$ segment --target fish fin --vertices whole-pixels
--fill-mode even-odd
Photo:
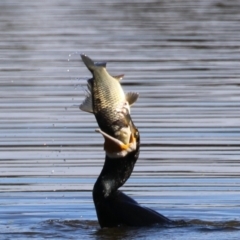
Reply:
[[[91,78],[87,80],[87,89],[88,87],[87,93],[88,95],[92,93],[92,92],[93,78]]]
[[[87,56],[83,54],[81,54],[81,56],[82,60],[88,69],[92,72],[94,68],[95,65],[93,61]]]
[[[102,67],[106,68],[107,63],[105,62],[100,62],[94,63],[94,61],[84,54],[81,54],[81,56],[82,60],[88,69],[92,72],[95,66],[96,67]]]
[[[90,82],[91,78],[90,80],[89,78],[87,86],[88,88],[88,90],[86,90],[86,97],[82,104],[79,106],[80,110],[91,113],[93,113],[93,109],[92,96],[91,91],[92,93],[92,88],[90,83],[91,81]]]
[[[113,137],[106,133],[100,129],[95,129],[95,132],[101,133],[102,135],[105,139],[106,143],[110,144],[116,148],[120,148],[123,144],[124,146],[124,143],[116,138]]]
[[[91,96],[87,96],[83,102],[80,106],[80,108],[79,106],[80,110],[91,113],[93,113],[92,101],[92,97]]]
[[[128,92],[125,97],[128,102],[130,106],[137,101],[137,100],[139,96],[139,94],[134,92]]]
[[[97,62],[96,64],[95,62],[95,66],[102,67],[106,68],[107,63],[105,62]]]
[[[122,75],[113,76],[113,78],[117,79],[118,81],[122,80],[122,79],[124,76],[124,74],[120,74]]]

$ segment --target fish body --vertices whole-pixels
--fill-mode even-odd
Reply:
[[[88,80],[88,89],[86,98],[82,104],[80,105],[80,109],[84,111],[89,112],[94,114],[98,124],[101,131],[105,133],[109,136],[119,140],[125,145],[129,144],[131,138],[132,130],[130,126],[130,121],[128,116],[130,113],[130,106],[138,99],[138,94],[132,92],[125,94],[120,83],[121,78],[122,79],[123,75],[118,76],[114,77],[109,74],[106,69],[106,63],[101,63],[95,64],[90,58],[85,55],[81,55],[82,60],[86,66],[92,74],[92,78]]]

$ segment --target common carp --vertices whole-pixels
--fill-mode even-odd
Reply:
[[[93,77],[87,81],[87,94],[86,98],[80,106],[81,110],[94,114],[100,129],[96,130],[103,135],[105,139],[104,147],[106,151],[115,149],[116,146],[120,147],[118,155],[125,154],[126,151],[131,151],[131,146],[130,146],[133,142],[133,134],[136,129],[133,124],[130,115],[130,106],[136,101],[138,97],[138,93],[134,93],[132,92],[125,94],[119,81],[123,78],[123,75],[116,76],[112,76],[107,72],[106,67],[106,63],[94,63],[90,58],[85,55],[81,55],[82,60],[91,73],[92,73]],[[123,150],[124,153],[119,153]]]

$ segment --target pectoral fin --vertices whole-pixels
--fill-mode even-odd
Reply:
[[[126,144],[125,144],[121,141],[111,136],[99,129],[97,129],[94,131],[101,133],[103,136],[105,140],[104,145],[104,150],[105,150],[107,155],[113,158],[117,158],[126,156],[128,153],[134,151],[136,148],[136,140],[134,136],[131,136],[130,141],[130,143]]]
[[[99,129],[96,129],[95,131],[102,134],[105,140],[104,146],[104,150],[106,151],[115,152],[115,151],[117,152],[122,150],[123,147],[124,149],[125,144],[119,140],[111,136]]]

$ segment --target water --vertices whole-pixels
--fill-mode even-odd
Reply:
[[[160,239],[239,239],[240,229],[240,180],[239,176],[240,134],[240,57],[239,1],[204,0],[200,1],[121,1],[86,2],[80,1],[27,1],[5,0],[0,2],[0,72],[0,123],[0,239]],[[108,71],[115,75],[124,73],[125,77],[122,81],[125,91],[137,91],[141,96],[132,109],[132,117],[141,134],[141,154],[131,177],[121,189],[142,204],[158,211],[170,218],[180,222],[174,227],[129,228],[99,229],[91,194],[92,188],[103,164],[102,137],[93,131],[97,126],[94,116],[79,111],[78,106],[84,98],[84,87],[90,74],[78,56],[82,52],[99,61],[108,61]]]

